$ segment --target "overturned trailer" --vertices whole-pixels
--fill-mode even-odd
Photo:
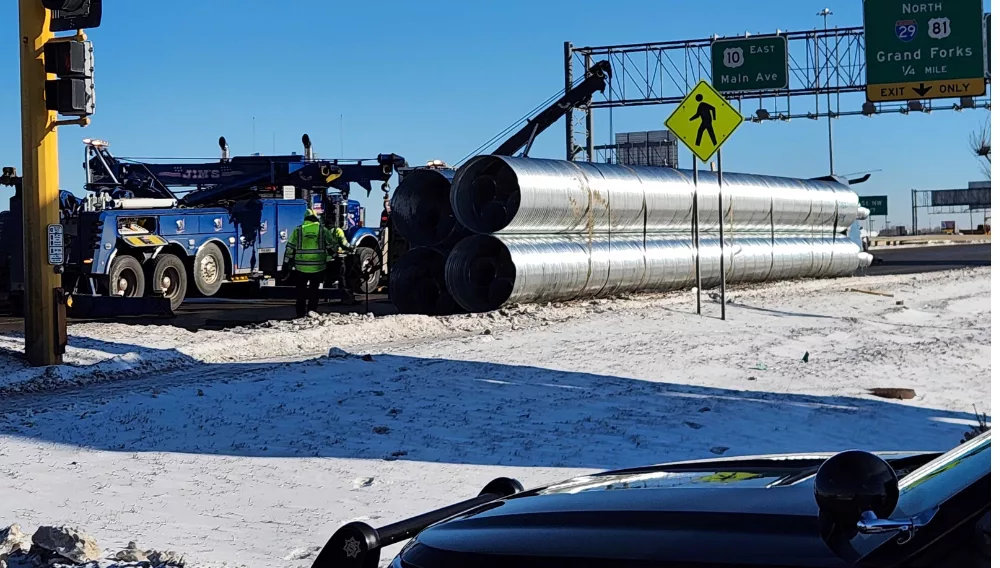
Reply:
[[[449,211],[440,197],[444,176],[427,176],[427,188],[407,187],[407,193],[429,195],[428,206],[410,205],[393,212],[415,241],[438,247],[454,239],[441,273],[430,273],[440,264],[431,262],[420,276],[425,281],[444,281],[448,298],[468,312],[488,311],[513,303],[561,301],[680,289],[695,285],[695,258],[700,256],[704,286],[717,286],[721,257],[725,255],[727,282],[757,282],[783,279],[846,276],[871,263],[871,258],[848,233],[868,212],[843,178],[801,179],[733,173],[724,177],[723,210],[726,238],[720,250],[719,234],[718,184],[698,184],[699,224],[703,233],[696,248],[692,237],[695,185],[690,171],[656,167],[639,167],[498,156],[477,156],[455,171],[449,190]],[[449,304],[428,293],[426,307]],[[406,311],[417,309],[410,295]],[[399,276],[396,288],[405,286]]]

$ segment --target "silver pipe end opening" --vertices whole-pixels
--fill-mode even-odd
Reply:
[[[867,208],[858,206],[857,220],[865,220],[869,218],[870,214],[870,210]]]
[[[470,312],[478,313],[492,311],[500,308],[509,300],[513,292],[516,278],[516,268],[509,251],[502,241],[490,235],[472,235],[459,242],[448,256],[445,267],[445,279],[448,290],[459,305]]]
[[[870,266],[873,262],[874,258],[872,254],[865,252],[859,252],[858,255],[859,264],[859,268],[866,268]]]
[[[397,261],[390,272],[389,287],[389,297],[399,312],[404,314],[449,315],[463,311],[448,291],[445,281],[445,266],[448,250],[439,248],[421,247],[407,251]]]
[[[513,220],[518,211],[521,201],[520,185],[514,169],[501,157],[484,155],[475,157],[462,166],[456,175],[452,185],[451,198],[452,207],[459,222],[476,233],[487,234],[502,230]]]
[[[453,170],[444,170],[418,169],[407,174],[394,192],[391,202],[391,207],[393,226],[405,240],[414,246],[422,247],[435,246],[449,246],[471,233],[457,222],[451,205],[450,194]]]

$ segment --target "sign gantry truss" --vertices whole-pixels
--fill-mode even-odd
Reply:
[[[865,28],[855,27],[822,29],[737,36],[744,39],[783,37],[787,39],[787,88],[748,91],[726,90],[725,95],[751,122],[860,115],[868,116],[890,112],[901,113],[990,108],[989,93],[981,97],[931,101],[867,102],[864,94],[866,90]],[[594,110],[609,109],[608,122],[613,134],[613,108],[679,103],[700,80],[713,81],[712,40],[730,40],[736,38],[717,38],[617,45],[577,47],[568,42],[564,46],[566,82],[568,86],[595,61],[606,58],[612,65],[611,80],[605,93],[596,95],[588,105],[567,111],[566,149],[568,159],[595,159]]]

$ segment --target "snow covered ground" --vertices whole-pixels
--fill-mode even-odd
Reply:
[[[485,316],[372,318],[333,316],[232,331],[191,333],[173,328],[97,324],[72,326],[71,365],[36,371],[0,354],[0,523],[80,525],[111,553],[133,539],[142,547],[178,550],[197,565],[308,566],[317,549],[342,523],[361,519],[378,526],[473,495],[494,476],[514,476],[528,488],[596,470],[673,460],[746,454],[846,449],[943,449],[955,445],[975,419],[972,407],[990,414],[990,268],[924,274],[784,283],[733,289],[725,323],[718,319],[719,305],[705,297],[704,317],[695,316],[692,293],[545,307],[524,306]],[[868,388],[913,388],[914,399],[889,401],[869,394]],[[19,338],[0,336],[0,348],[19,349]],[[324,357],[330,346],[344,348],[353,356]],[[893,297],[849,291],[845,288],[881,291]],[[399,546],[382,555],[384,564]]]

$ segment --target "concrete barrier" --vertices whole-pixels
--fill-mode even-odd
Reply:
[[[958,245],[982,243],[991,243],[991,235],[910,235],[912,236],[890,237],[875,237],[870,240],[870,248],[896,247],[903,246],[927,246],[950,245]]]

